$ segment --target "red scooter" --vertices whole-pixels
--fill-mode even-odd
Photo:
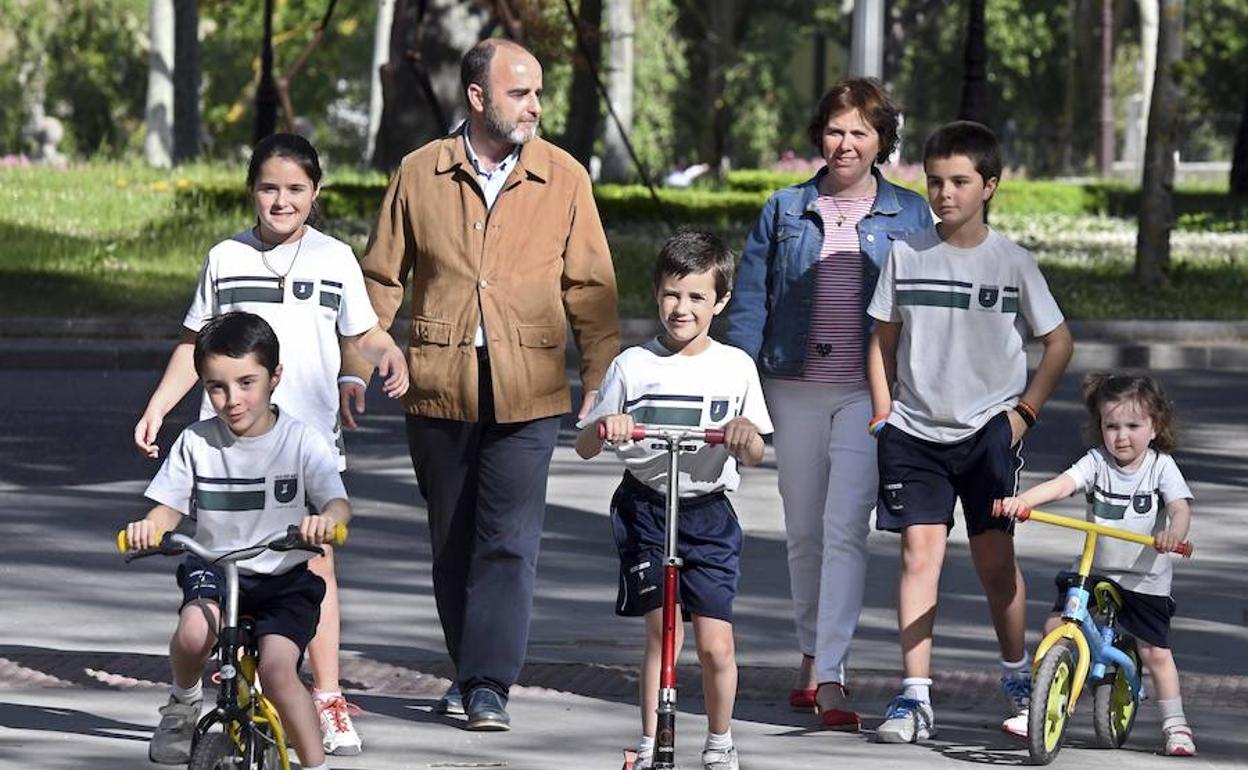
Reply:
[[[712,444],[723,444],[724,430],[711,428],[655,427],[636,425],[631,436],[632,440],[658,439],[666,444],[668,455],[668,480],[666,498],[666,515],[662,621],[661,664],[657,711],[657,726],[653,770],[675,770],[676,669],[675,664],[676,652],[675,648],[678,595],[678,575],[683,562],[677,552],[679,497],[679,453],[686,450],[685,442]],[[637,754],[630,750],[625,752],[624,770],[631,770]],[[605,438],[606,430],[605,425],[599,425],[599,437]],[[696,451],[696,447],[691,447],[688,451]]]

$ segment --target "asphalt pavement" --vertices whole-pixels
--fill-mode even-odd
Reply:
[[[111,545],[116,527],[144,510],[141,491],[157,466],[132,451],[131,427],[159,373],[154,369],[66,369],[4,366],[0,370],[0,522],[0,768],[134,768],[146,766],[146,742],[166,695],[168,673],[164,655],[178,600],[170,564],[154,558],[125,567]],[[449,675],[430,589],[428,537],[396,407],[372,391],[362,430],[348,437],[352,469],[345,475],[357,516],[338,565],[343,597],[343,677],[350,699],[365,710],[357,720],[366,744],[362,756],[333,760],[331,767],[376,769],[437,767],[612,768],[639,733],[634,670],[642,645],[640,626],[612,615],[616,566],[606,509],[621,467],[608,457],[582,463],[571,450],[572,427],[566,424],[554,459],[527,666],[511,699],[514,731],[479,735],[430,710]],[[859,735],[821,732],[813,715],[790,713],[785,700],[798,655],[790,617],[782,522],[771,452],[762,467],[748,470],[734,501],[746,534],[736,628],[742,687],[733,728],[745,768],[926,767],[960,763],[1024,765],[1026,750],[997,729],[1004,708],[995,691],[996,652],[985,603],[971,569],[963,528],[954,529],[943,578],[935,657],[938,739],[924,746],[884,746],[870,741],[900,675],[894,616],[898,540],[888,533],[871,533],[867,602],[851,656],[851,694],[868,727]],[[1195,492],[1194,559],[1177,564],[1174,591],[1180,608],[1171,636],[1201,754],[1190,761],[1161,758],[1156,707],[1147,702],[1128,745],[1118,752],[1091,749],[1091,709],[1082,706],[1057,767],[1248,767],[1248,570],[1248,528],[1243,515],[1248,473],[1248,409],[1245,371],[1180,367],[1158,372],[1178,406],[1182,446],[1176,456]],[[1060,471],[1080,453],[1078,371],[1071,371],[1027,442],[1026,484]],[[1051,578],[1080,548],[1077,534],[1038,524],[1024,524],[1016,537],[1029,592],[1029,643],[1033,648],[1052,596]],[[678,754],[682,767],[695,767],[705,731],[695,660],[688,650],[681,660]],[[189,400],[172,415],[160,440],[165,447],[195,411]],[[1074,499],[1052,508],[1074,514],[1081,504]]]

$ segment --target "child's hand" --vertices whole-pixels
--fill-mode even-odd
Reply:
[[[393,342],[384,351],[377,366],[378,372],[382,379],[383,390],[389,398],[396,399],[402,397],[407,391],[409,387],[409,374],[406,360],[402,352]]]
[[[757,428],[748,418],[742,416],[734,418],[723,426],[724,436],[724,445],[728,452],[735,457],[740,458],[748,453],[754,445],[754,441],[760,441],[761,437]]]
[[[1183,541],[1183,538],[1177,533],[1172,530],[1167,530],[1154,537],[1154,548],[1159,552],[1166,553],[1175,551]]]
[[[614,444],[622,444],[632,440],[632,433],[635,426],[634,418],[628,414],[615,414],[605,416],[598,421],[604,427],[603,441]]]
[[[158,547],[163,534],[159,529],[155,522],[147,519],[142,519],[126,524],[126,542],[129,550],[143,550]]]
[[[1011,429],[1011,439],[1010,446],[1012,447],[1017,445],[1029,427],[1021,415],[1013,409],[1007,410],[1007,419]]]
[[[336,527],[336,521],[328,516],[320,515],[306,515],[300,525],[301,538],[307,543],[313,545],[332,543]]]
[[[994,504],[992,514],[995,517],[1017,518],[1020,512],[1030,508],[1020,497],[1008,497],[1006,498],[997,500]]]
[[[163,419],[158,413],[145,411],[134,428],[134,442],[139,451],[148,458],[155,459],[159,456],[159,448],[156,442],[159,431],[163,423]]]
[[[343,428],[347,430],[356,430],[358,426],[354,415],[365,413],[365,398],[366,388],[358,382],[350,380],[339,383],[340,409],[340,421]]]

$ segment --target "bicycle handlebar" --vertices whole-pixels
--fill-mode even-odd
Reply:
[[[299,525],[292,524],[284,531],[275,532],[265,537],[256,545],[235,549],[212,551],[204,548],[192,538],[181,533],[169,532],[162,533],[158,547],[135,551],[131,549],[124,529],[117,532],[116,543],[120,552],[125,555],[127,562],[155,555],[179,555],[188,551],[209,562],[238,561],[250,558],[266,550],[284,551],[303,550],[319,554],[324,553],[321,547],[302,542]],[[338,547],[346,542],[349,528],[343,524],[336,524],[330,543]]]
[[[710,444],[723,444],[725,435],[723,428],[686,428],[656,427],[641,425],[635,425],[629,439],[637,441],[649,438],[684,440],[695,440]],[[606,427],[604,423],[599,423],[597,432],[600,439],[606,439]]]
[[[1027,521],[1031,519],[1058,526],[1092,532],[1113,538],[1155,547],[1155,538],[1150,536],[1080,520],[1023,507],[1014,517],[1018,521]],[[1191,557],[1195,546],[1189,541],[1184,541],[1171,550],[1187,559]],[[1003,507],[1001,500],[994,501],[993,516],[1002,515]]]

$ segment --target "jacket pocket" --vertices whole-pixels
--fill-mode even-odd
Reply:
[[[426,344],[448,346],[451,340],[452,326],[450,322],[418,316],[412,325],[410,334],[411,342],[414,346]]]
[[[520,346],[526,348],[557,348],[561,342],[562,330],[559,326],[550,324],[529,324],[517,326],[518,337]]]

